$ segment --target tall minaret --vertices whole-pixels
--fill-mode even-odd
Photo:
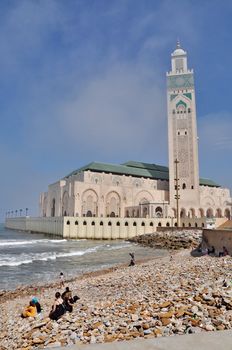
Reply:
[[[179,204],[180,211],[183,207],[186,211],[186,216],[191,208],[195,209],[195,215],[197,215],[196,209],[199,208],[199,177],[198,154],[197,128],[196,117],[195,95],[193,71],[188,69],[187,62],[187,53],[181,47],[179,41],[175,50],[171,55],[171,71],[167,73],[167,98],[168,120],[169,163],[169,178],[170,204],[172,208],[176,208],[175,192],[175,187],[176,167],[174,162],[177,158],[178,164],[179,192],[180,197]]]

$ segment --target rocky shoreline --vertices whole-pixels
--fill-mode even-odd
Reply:
[[[166,230],[138,236],[132,238],[128,240],[131,242],[141,244],[142,246],[160,249],[161,248],[171,250],[176,250],[183,249],[194,248],[198,247],[202,240],[202,229],[196,229],[180,230],[174,229],[172,230]]]
[[[41,289],[35,287],[23,292],[19,290],[5,296],[1,296],[0,349],[22,349],[26,350],[39,349],[76,344],[96,343],[129,340],[136,338],[145,338],[211,331],[232,329],[232,289],[231,280],[232,262],[231,257],[220,258],[205,256],[195,258],[190,255],[190,250],[182,250],[171,256],[147,261],[132,267],[121,266],[104,271],[79,277],[66,284],[73,290],[73,294],[77,294],[80,298],[72,313],[67,313],[58,321],[51,321],[48,316],[53,300],[55,292],[60,289],[57,284]],[[43,314],[33,319],[21,319],[20,315],[23,308],[34,294],[38,297],[43,307]]]

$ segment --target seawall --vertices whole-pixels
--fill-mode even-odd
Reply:
[[[127,239],[136,236],[156,231],[159,227],[174,227],[176,224],[176,219],[170,218],[107,218],[85,217],[51,217],[47,218],[41,217],[20,217],[16,218],[6,218],[5,225],[6,228],[30,232],[46,233],[48,234],[55,235],[70,239],[75,239],[79,238],[88,239]],[[181,221],[181,226],[198,228],[205,227],[206,223],[204,218],[200,219],[193,219],[187,218]]]

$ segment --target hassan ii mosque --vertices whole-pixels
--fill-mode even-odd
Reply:
[[[76,170],[54,183],[48,186],[48,191],[40,195],[40,216],[46,217],[63,216],[86,217],[119,217],[166,218],[170,217],[193,218],[231,217],[231,198],[229,189],[222,187],[212,180],[199,177],[197,128],[195,94],[193,70],[188,68],[187,61],[187,53],[180,46],[179,41],[175,50],[171,55],[171,71],[167,73],[167,100],[169,159],[169,167],[135,161],[129,161],[119,165],[93,162]]]

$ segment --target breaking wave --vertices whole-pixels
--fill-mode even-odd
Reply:
[[[81,251],[80,250],[68,252],[48,252],[44,253],[26,254],[21,254],[14,257],[10,256],[6,254],[0,254],[0,266],[19,266],[23,264],[29,264],[38,261],[42,261],[55,260],[61,258],[69,257],[80,256],[87,254],[96,252],[100,247],[101,246],[97,246],[92,248],[91,248]]]
[[[36,240],[21,240],[23,241],[17,240],[4,240],[0,241],[0,247],[3,246],[13,246],[28,245],[45,244],[49,243],[53,243],[57,244],[62,243],[68,241],[65,239],[60,239],[53,240],[43,239],[40,239]]]

